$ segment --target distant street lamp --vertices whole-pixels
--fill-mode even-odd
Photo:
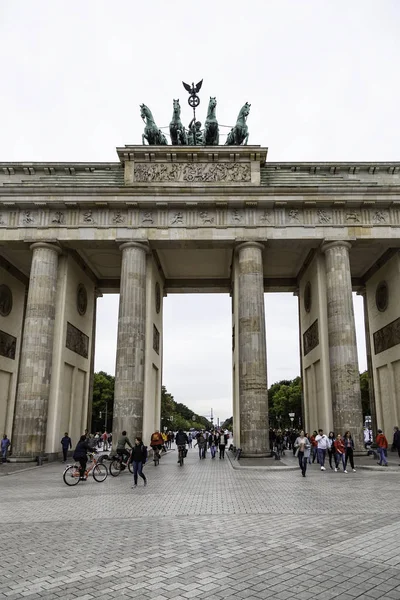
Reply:
[[[289,418],[290,418],[292,427],[293,427],[293,423],[295,415],[295,414],[296,413],[292,412],[288,414]]]

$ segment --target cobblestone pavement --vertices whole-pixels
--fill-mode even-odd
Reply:
[[[0,478],[1,553],[0,572],[0,598],[56,599],[137,598],[154,600],[204,598],[211,600],[230,598],[294,600],[327,599],[400,599],[400,556],[397,549],[400,532],[399,473],[391,471],[335,473],[329,470],[322,472],[314,464],[303,479],[297,470],[234,470],[229,460],[199,460],[196,449],[190,451],[183,469],[177,465],[176,451],[164,456],[159,466],[145,465],[149,486],[131,489],[132,479],[127,472],[98,484],[92,479],[69,489],[62,481],[63,464],[54,464]]]

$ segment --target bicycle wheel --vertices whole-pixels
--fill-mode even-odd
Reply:
[[[63,479],[65,483],[69,486],[74,486],[78,484],[79,482],[79,467],[75,465],[70,465],[72,466],[67,467],[64,472],[63,475]]]
[[[131,462],[129,462],[128,467],[130,473],[133,474],[134,469],[133,468],[133,463]]]
[[[179,462],[180,466],[183,466],[184,460],[183,456],[183,452],[181,451],[180,450],[179,457]]]
[[[115,460],[111,462],[110,465],[109,470],[110,468],[110,473],[113,477],[117,477],[120,474],[121,470],[121,464],[119,460]]]
[[[107,467],[103,464],[98,464],[96,465],[95,465],[92,471],[93,473],[93,478],[94,478],[96,482],[104,482],[108,475]]]

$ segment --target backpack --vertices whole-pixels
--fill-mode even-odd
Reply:
[[[148,455],[148,451],[147,446],[143,446],[143,461],[142,461],[144,465],[147,461]]]

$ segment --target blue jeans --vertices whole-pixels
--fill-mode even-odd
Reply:
[[[344,453],[340,454],[341,453],[336,453],[335,456],[336,464],[336,468],[340,467],[339,466],[339,463],[342,462],[342,465],[344,471],[346,468],[345,455]]]
[[[383,448],[378,447],[378,451],[380,458],[379,464],[382,465],[382,464],[387,465],[388,463],[386,459],[385,453],[385,449]]]
[[[309,459],[309,463],[311,464],[311,459],[312,457],[312,462],[314,462],[316,457],[317,457],[317,448],[316,446],[312,446]]]
[[[5,463],[7,462],[7,457],[8,447],[5,447],[7,448],[2,449],[2,462]]]
[[[326,454],[326,450],[324,449],[318,448],[318,462],[322,468],[324,466]]]
[[[133,475],[134,479],[134,483],[136,486],[138,479],[138,474],[146,483],[146,478],[142,471],[143,465],[144,464],[140,461],[133,461],[133,467],[134,471]]]

